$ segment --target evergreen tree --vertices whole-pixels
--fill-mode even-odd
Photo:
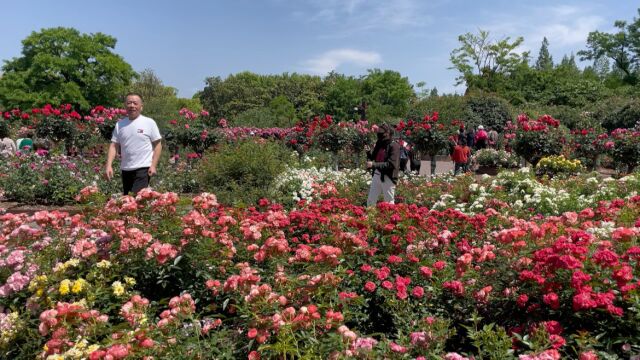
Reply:
[[[550,54],[548,49],[549,43],[546,37],[544,37],[535,66],[536,70],[549,70],[553,68],[553,60]]]

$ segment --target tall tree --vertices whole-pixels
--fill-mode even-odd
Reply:
[[[521,36],[511,42],[509,37],[497,41],[490,39],[488,31],[480,30],[478,34],[467,33],[458,37],[461,46],[453,50],[450,56],[450,60],[453,65],[451,69],[459,70],[460,74],[456,79],[456,85],[466,84],[467,88],[491,88],[492,83],[498,78],[507,75],[517,67],[529,53],[518,53],[515,51],[522,43],[524,40]]]
[[[0,102],[6,107],[19,107],[26,108],[34,106],[41,106],[47,103],[55,104],[68,103],[85,110],[94,105],[121,105],[121,97],[136,74],[128,63],[120,56],[113,52],[117,41],[114,37],[101,33],[83,34],[72,28],[57,27],[34,32],[22,41],[22,56],[7,61],[2,69],[4,73],[0,81]]]
[[[636,84],[639,78],[638,71],[640,64],[640,18],[634,18],[633,22],[629,24],[625,21],[619,20],[615,21],[614,25],[619,31],[615,33],[607,33],[598,31],[590,32],[587,39],[587,49],[579,51],[578,54],[582,60],[594,60],[603,57],[611,59],[615,67],[623,72],[623,78],[625,83],[630,84]],[[637,10],[640,14],[640,9]]]
[[[538,57],[536,61],[535,68],[538,70],[551,70],[553,67],[553,60],[550,54],[548,49],[549,43],[546,37],[544,37],[539,52]]]

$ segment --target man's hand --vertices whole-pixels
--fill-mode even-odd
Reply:
[[[373,162],[371,161],[367,161],[366,164],[366,168],[369,169],[373,167]]]
[[[156,175],[157,174],[157,170],[155,166],[154,167],[153,165],[149,167],[148,171],[148,175],[151,177]]]
[[[112,166],[106,166],[105,169],[105,174],[108,180],[111,180],[113,177],[113,171]]]

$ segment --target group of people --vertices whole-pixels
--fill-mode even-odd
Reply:
[[[158,162],[162,151],[161,135],[155,120],[142,115],[143,101],[141,94],[130,93],[125,98],[126,117],[118,121],[113,131],[105,166],[105,175],[110,181],[114,176],[113,163],[117,154],[121,153],[120,166],[124,194],[135,193],[148,186],[152,176],[156,175]],[[377,140],[373,148],[365,146],[367,157],[366,168],[371,171],[372,179],[367,200],[367,206],[376,205],[379,195],[383,196],[385,202],[394,203],[396,186],[400,170],[406,171],[408,162],[412,171],[419,171],[420,163],[419,155],[414,152],[411,145],[404,140],[394,141],[394,128],[386,123],[377,128]],[[488,133],[481,124],[476,133],[470,128],[466,133],[461,126],[457,139],[453,139],[454,145],[450,155],[455,165],[454,172],[467,171],[471,155],[471,148],[479,149],[496,146],[498,138],[497,132],[491,128]],[[35,146],[27,133],[15,143],[10,139],[6,130],[0,130],[0,153],[22,150],[27,151]]]
[[[18,133],[19,138],[15,141],[10,137],[8,129],[5,127],[0,127],[0,156],[7,157],[17,154],[18,152],[23,153],[41,149],[48,150],[49,146],[47,139],[33,139],[33,130],[25,127],[20,129]]]
[[[367,206],[374,206],[381,194],[385,202],[393,204],[395,200],[395,192],[399,171],[406,171],[408,161],[410,161],[411,171],[419,170],[420,162],[419,156],[414,153],[410,144],[403,140],[394,140],[394,128],[386,123],[377,128],[377,140],[372,150],[368,144],[365,149],[368,160],[366,166],[372,175],[372,179],[367,199]],[[483,125],[479,125],[476,132],[470,127],[466,132],[464,126],[460,127],[457,137],[452,138],[451,158],[454,163],[454,173],[467,172],[470,168],[472,149],[497,148],[499,136],[496,130],[491,127],[487,132]]]
[[[479,125],[476,132],[471,127],[465,132],[464,126],[461,124],[457,138],[452,139],[452,143],[451,158],[454,164],[454,174],[456,175],[462,172],[466,172],[470,170],[472,149],[477,150],[488,148],[497,148],[499,136],[497,131],[493,128],[489,128],[488,133],[485,129],[483,125]]]

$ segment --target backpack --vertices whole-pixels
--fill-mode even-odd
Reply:
[[[409,159],[409,153],[408,149],[404,146],[401,145],[400,148],[400,159],[402,160]]]

